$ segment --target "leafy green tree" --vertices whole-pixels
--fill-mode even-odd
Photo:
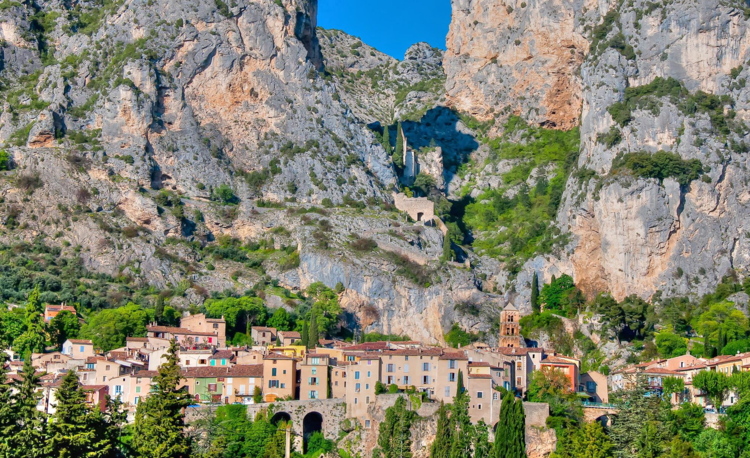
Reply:
[[[238,200],[232,188],[226,184],[222,184],[215,188],[214,188],[211,196],[212,200],[219,202],[223,204],[228,204],[237,203]]]
[[[113,446],[104,423],[104,418],[100,411],[92,411],[86,403],[86,396],[80,387],[78,378],[74,371],[69,371],[62,380],[62,384],[56,392],[55,397],[57,401],[56,410],[49,420],[48,425],[48,431],[47,454],[61,458],[92,457],[104,457],[112,453]]]
[[[700,406],[693,403],[683,403],[676,409],[669,411],[668,420],[669,429],[671,434],[678,436],[685,441],[692,441],[702,432],[705,427],[705,416],[704,409]]]
[[[488,457],[492,457],[493,448],[493,444],[489,442],[490,425],[486,424],[481,418],[474,428],[474,433],[472,438],[473,448],[473,452],[472,456],[475,458]]]
[[[681,356],[687,353],[687,339],[686,339],[668,331],[664,331],[657,334],[655,339],[655,343],[660,356],[664,358],[669,358]]]
[[[479,335],[462,330],[458,323],[454,323],[448,333],[446,333],[444,337],[446,342],[450,347],[457,348],[468,345],[475,341],[479,340]]]
[[[666,399],[670,399],[673,394],[677,394],[683,392],[685,387],[684,379],[677,377],[664,377],[662,383],[663,393]]]
[[[44,414],[36,408],[41,397],[40,386],[40,374],[37,374],[31,363],[30,355],[26,355],[23,368],[19,380],[14,383],[15,392],[12,404],[17,416],[16,430],[10,441],[10,446],[16,458],[47,458],[45,447],[47,432],[46,423]]]
[[[741,339],[745,337],[750,329],[748,326],[748,319],[741,311],[736,309],[733,303],[728,301],[724,301],[719,303],[711,304],[708,310],[702,314],[698,319],[696,329],[702,335],[707,336],[708,344],[720,350],[729,342]]]
[[[328,453],[332,451],[334,447],[334,442],[325,438],[322,432],[319,431],[312,434],[308,440],[305,451],[307,455],[317,456],[317,454],[323,454]]]
[[[538,275],[536,271],[533,274],[531,284],[531,296],[530,300],[533,313],[534,312],[540,312],[539,295],[539,284]]]
[[[4,307],[0,307],[0,348],[7,348],[11,347],[13,343],[26,329],[24,318],[24,309],[19,307],[9,310]]]
[[[648,388],[647,380],[641,376],[637,376],[633,381],[633,389],[620,391],[611,394],[611,401],[618,407],[618,414],[612,418],[612,424],[609,428],[609,434],[615,445],[615,456],[619,458],[628,458],[640,456],[641,452],[646,453],[664,447],[664,442],[668,435],[667,414],[669,407],[667,403],[663,403],[660,397],[650,395]],[[646,440],[651,441],[646,448],[643,447]]]
[[[77,316],[69,311],[64,310],[51,319],[49,326],[50,335],[60,349],[64,342],[69,339],[77,337],[81,327],[80,322]]]
[[[586,424],[581,428],[576,429],[566,437],[566,441],[558,447],[556,451],[552,454],[551,458],[612,458],[614,455],[614,445],[609,437],[605,432],[600,423],[595,421]]]
[[[543,286],[538,300],[544,305],[544,309],[557,312],[572,317],[577,313],[581,306],[586,302],[580,290],[575,285],[571,276],[565,274],[558,278],[553,278],[551,283]]]
[[[251,326],[262,326],[266,324],[267,316],[267,310],[263,303],[263,300],[257,297],[228,297],[221,299],[210,299],[205,302],[205,306],[206,316],[212,318],[220,318],[223,316],[226,321],[227,331],[227,335],[233,335],[238,332],[246,334]]]
[[[9,154],[6,150],[2,149],[4,150],[0,150],[0,171],[5,171],[10,169],[11,163],[11,158]]]
[[[693,386],[701,390],[705,391],[714,406],[720,408],[730,388],[729,379],[724,373],[706,370],[698,372],[693,378]]]
[[[167,361],[159,367],[158,375],[154,379],[156,389],[146,399],[139,403],[136,412],[133,446],[136,457],[165,458],[187,458],[191,450],[190,439],[184,434],[185,420],[184,409],[191,403],[186,387],[178,388],[182,378],[177,354],[178,348],[176,341],[172,341],[166,357]]]
[[[435,180],[432,176],[422,172],[420,172],[416,177],[412,189],[420,196],[428,196],[432,189],[436,188],[436,184]]]
[[[312,302],[311,313],[315,315],[318,329],[318,334],[322,336],[327,335],[333,332],[338,324],[342,313],[342,310],[339,304],[338,297],[335,292],[320,282],[312,283],[305,291]],[[310,332],[312,335],[312,322]]]
[[[692,444],[683,440],[676,436],[667,446],[667,451],[661,456],[664,458],[701,458],[694,450]]]
[[[96,347],[104,351],[108,351],[123,346],[127,337],[137,337],[146,335],[146,326],[153,321],[153,310],[148,310],[134,303],[128,303],[126,306],[113,309],[105,309],[91,314],[79,334],[82,338],[91,339]]]
[[[275,328],[278,330],[285,331],[291,330],[293,326],[293,322],[292,318],[285,308],[281,307],[274,311],[273,315],[267,320],[267,326]]]
[[[665,442],[666,438],[663,431],[660,427],[659,421],[647,421],[642,427],[640,434],[636,438],[636,447],[638,451],[637,456],[639,458],[657,458],[661,456],[665,449]]]
[[[409,410],[406,405],[406,399],[402,396],[396,400],[393,406],[386,409],[385,419],[380,425],[378,435],[377,447],[373,452],[373,458],[411,458],[411,426],[416,417],[416,412]]]

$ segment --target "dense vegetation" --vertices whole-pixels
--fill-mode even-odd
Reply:
[[[630,171],[635,176],[643,178],[654,178],[659,180],[660,182],[667,178],[673,178],[682,186],[687,186],[693,181],[699,178],[705,170],[700,160],[696,159],[686,160],[682,159],[678,154],[663,151],[659,151],[653,154],[646,152],[637,152],[618,155],[613,162],[612,167],[612,173],[616,173],[621,170],[626,169]]]
[[[516,164],[502,176],[503,183],[500,187],[486,191],[463,207],[462,223],[473,238],[473,245],[478,252],[510,262],[512,268],[535,254],[550,252],[560,237],[552,224],[558,210],[567,179],[578,157],[579,149],[579,130],[562,131],[529,126],[518,117],[511,117],[505,126],[503,137],[487,140],[491,153],[483,167],[495,164],[502,159],[512,161]],[[545,170],[544,175],[530,176],[533,170]],[[471,185],[463,191],[468,194]],[[458,211],[462,206],[454,205]]]

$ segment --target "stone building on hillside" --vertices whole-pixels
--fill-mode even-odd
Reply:
[[[402,193],[394,193],[393,195],[395,207],[399,210],[407,213],[414,221],[419,222],[429,223],[433,221],[435,217],[434,208],[434,202],[433,202],[426,198],[412,198],[408,197]]]

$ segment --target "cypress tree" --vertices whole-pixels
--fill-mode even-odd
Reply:
[[[464,392],[464,384],[462,371],[459,369],[458,373],[457,382],[457,386],[456,397],[454,397],[454,399],[460,395]]]
[[[319,340],[319,327],[317,323],[317,314],[313,311],[311,314],[309,333],[308,340],[307,349],[313,349],[317,347]]]
[[[18,420],[16,410],[12,404],[13,400],[13,393],[7,379],[7,370],[5,366],[5,353],[0,355],[0,458],[8,458],[14,456],[14,453],[11,442],[12,437],[16,434]]]
[[[74,371],[69,371],[63,379],[62,384],[55,394],[57,402],[55,414],[49,420],[49,434],[47,446],[49,456],[56,456],[60,458],[92,456],[105,456],[112,451],[113,445],[110,441],[104,423],[104,417],[98,412],[92,411],[86,403],[86,396],[80,387],[78,378]]]
[[[177,388],[182,378],[177,353],[178,347],[176,341],[172,341],[168,352],[166,356],[167,362],[159,367],[159,374],[153,378],[157,389],[138,405],[136,413],[135,425],[132,443],[136,457],[163,458],[188,458],[191,448],[189,438],[184,434],[185,418],[184,409],[191,404],[190,397],[184,388]]]
[[[382,142],[385,149],[388,155],[392,155],[392,147],[390,141],[390,137],[389,126],[385,126],[384,128],[384,132],[382,138]]]
[[[305,321],[303,324],[301,332],[300,345],[301,345],[307,348],[308,347],[309,339],[309,330],[308,323]]]
[[[534,272],[532,277],[531,288],[531,296],[530,301],[533,312],[540,312],[539,299],[539,289],[538,276],[536,272]]]
[[[393,406],[386,409],[385,420],[381,423],[379,427],[377,447],[373,452],[373,458],[411,458],[411,426],[417,413],[406,408],[406,399],[400,396],[396,401]]]
[[[45,449],[46,428],[45,415],[36,408],[42,395],[38,390],[40,386],[40,378],[31,363],[31,354],[26,354],[20,381],[16,382],[15,387],[16,392],[13,396],[13,404],[17,417],[17,427],[15,435],[11,438],[12,456],[20,458],[38,458],[47,457]]]
[[[159,324],[163,324],[164,306],[164,300],[160,295],[157,299],[155,306],[154,313],[154,318],[158,325]]]
[[[403,159],[404,149],[404,138],[402,126],[400,121],[397,126],[396,135],[397,133],[396,144],[395,149],[392,154],[392,159],[395,165],[399,167],[403,167],[404,165]]]
[[[442,401],[438,413],[438,418],[436,434],[436,438],[431,447],[430,452],[430,458],[449,458],[449,454],[453,432],[453,426],[451,420],[448,416],[448,408]]]
[[[458,387],[451,411],[451,420],[453,427],[449,456],[451,458],[464,458],[471,455],[472,437],[474,436],[469,411],[469,405],[470,397],[463,387],[463,375],[459,369]]]
[[[502,401],[498,426],[495,436],[495,441],[493,447],[493,454],[494,458],[526,458],[525,437],[525,413],[523,409],[523,403],[520,399],[516,399],[512,392],[507,391]]]

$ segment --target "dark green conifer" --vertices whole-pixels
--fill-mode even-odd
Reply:
[[[532,309],[535,313],[540,311],[539,300],[539,289],[538,276],[536,272],[534,272],[532,277],[531,288],[531,295],[530,300]]]
[[[157,389],[137,406],[134,433],[132,443],[135,456],[143,458],[188,458],[191,449],[189,437],[184,434],[185,418],[184,410],[190,403],[190,398],[184,387],[178,388],[182,378],[178,361],[177,353],[178,347],[176,342],[172,341],[166,357],[167,361],[160,366],[158,375],[153,378]]]
[[[319,327],[317,321],[317,314],[313,311],[311,314],[309,333],[307,348],[309,349],[313,349],[317,347],[319,339]]]

